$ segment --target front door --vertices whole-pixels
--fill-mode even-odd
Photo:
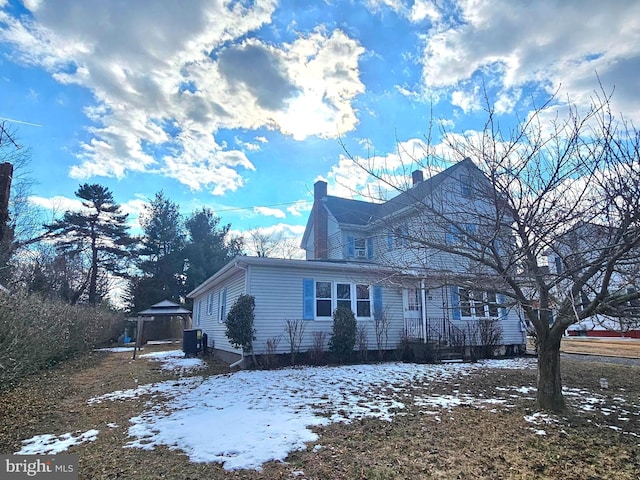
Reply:
[[[422,311],[421,290],[418,288],[405,288],[403,291],[404,317],[405,327],[405,332],[408,338],[415,339],[423,339],[422,328]]]

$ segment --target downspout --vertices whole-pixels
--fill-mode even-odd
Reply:
[[[426,301],[425,280],[421,279],[420,285],[421,305],[422,303],[421,313],[422,321],[423,343],[427,343],[427,324],[426,305]]]
[[[234,368],[241,364],[244,360],[244,351],[242,351],[241,355],[241,359],[229,365],[229,368]]]

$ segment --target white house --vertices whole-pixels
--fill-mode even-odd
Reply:
[[[340,305],[347,304],[356,315],[358,323],[367,329],[370,349],[377,348],[375,333],[376,320],[383,314],[389,323],[387,349],[395,349],[403,335],[424,343],[436,339],[449,344],[462,341],[469,345],[479,344],[477,327],[484,319],[494,319],[502,332],[501,343],[513,352],[524,351],[526,334],[518,315],[488,285],[460,286],[455,283],[456,275],[464,276],[468,267],[465,262],[446,252],[416,246],[413,240],[422,235],[440,235],[444,243],[469,241],[477,226],[470,212],[477,211],[479,185],[486,187],[486,179],[470,159],[466,159],[424,181],[422,171],[412,172],[413,187],[386,202],[376,203],[348,199],[327,195],[327,183],[319,180],[314,187],[314,203],[301,244],[306,253],[306,261],[247,257],[238,257],[187,295],[194,300],[194,327],[204,329],[218,354],[240,355],[226,340],[224,319],[231,305],[242,293],[255,297],[255,354],[265,353],[267,340],[284,336],[286,320],[305,320],[305,334],[301,350],[310,349],[314,331],[332,332],[332,312]],[[416,206],[435,199],[452,206],[448,219],[454,218],[458,226],[453,230],[437,218],[425,218],[424,210]],[[289,345],[284,341],[279,341],[278,353],[288,353]]]

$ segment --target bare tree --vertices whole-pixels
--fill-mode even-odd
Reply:
[[[638,316],[638,276],[634,274],[640,250],[640,134],[629,121],[614,117],[610,110],[610,96],[601,91],[594,94],[590,110],[581,113],[575,105],[568,105],[564,114],[555,109],[555,97],[534,110],[528,117],[506,131],[499,124],[494,110],[487,101],[487,120],[482,131],[462,135],[440,130],[443,140],[440,145],[432,141],[430,131],[420,156],[399,151],[403,161],[399,171],[375,158],[361,158],[346,154],[378,181],[405,194],[403,198],[412,200],[401,210],[406,227],[400,231],[405,247],[405,254],[387,257],[388,264],[399,266],[422,266],[425,273],[437,270],[441,284],[466,285],[470,289],[481,287],[500,297],[500,308],[519,308],[536,333],[538,345],[538,407],[559,412],[565,408],[560,371],[560,341],[567,327],[582,320],[600,315],[628,318]],[[440,183],[428,192],[397,183],[398,175],[416,169],[425,171]],[[436,176],[445,166],[465,163],[469,175],[452,178]]]
[[[246,243],[251,250],[259,257],[267,257],[291,259],[298,257],[301,251],[297,241],[294,238],[288,237],[281,231],[270,231],[258,228],[248,230]]]

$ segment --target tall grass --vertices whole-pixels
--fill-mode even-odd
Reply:
[[[0,295],[0,390],[10,387],[23,377],[90,349],[113,338],[117,338],[124,325],[124,317],[106,309],[83,306],[72,306],[55,300],[47,299],[34,295],[22,296],[12,296]]]

